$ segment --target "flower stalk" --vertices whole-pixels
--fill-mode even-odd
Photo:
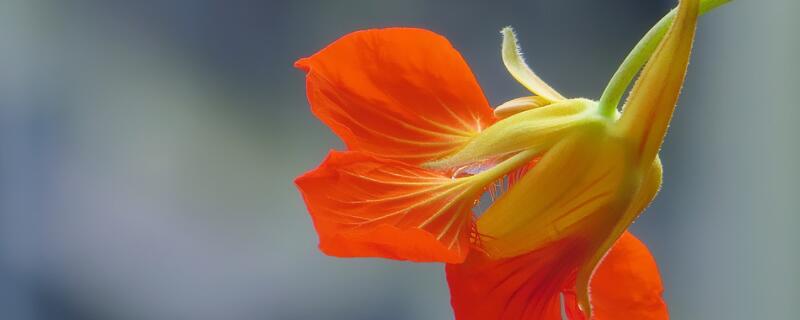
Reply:
[[[599,105],[600,113],[604,115],[609,116],[614,114],[623,95],[636,75],[642,68],[649,59],[663,38],[676,16],[676,9],[673,9],[656,23],[640,40],[624,60],[612,77],[599,100]],[[702,0],[700,4],[699,14],[702,15],[732,1],[733,0]]]

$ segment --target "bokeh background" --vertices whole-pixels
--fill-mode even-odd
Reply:
[[[0,5],[0,319],[231,319],[452,319],[442,265],[325,257],[316,250],[316,235],[292,179],[317,165],[329,149],[343,147],[336,137],[310,114],[305,98],[303,73],[291,68],[294,59],[311,54],[342,35],[357,29],[391,26],[425,27],[447,36],[469,62],[493,105],[525,93],[505,71],[499,58],[500,28],[513,24],[532,66],[564,95],[597,98],[619,62],[649,26],[675,4],[672,0],[397,1],[141,0],[1,0]],[[701,18],[686,86],[662,154],[665,166],[665,188],[633,229],[651,248],[659,262],[673,319],[794,319],[800,295],[800,192],[798,105],[800,41],[800,0],[741,0]]]

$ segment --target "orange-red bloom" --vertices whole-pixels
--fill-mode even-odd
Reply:
[[[512,30],[504,29],[503,59],[511,74],[535,95],[511,100],[493,111],[465,61],[446,39],[427,30],[404,28],[359,31],[345,36],[312,56],[298,61],[295,66],[307,72],[307,94],[313,112],[347,144],[347,151],[332,151],[321,165],[296,180],[320,237],[320,249],[326,254],[343,257],[377,257],[424,262],[445,262],[456,319],[561,319],[563,311],[570,319],[668,319],[657,267],[646,246],[625,230],[654,198],[661,184],[661,166],[657,153],[683,81],[698,13],[705,9],[698,0],[683,0],[668,32],[648,34],[658,47],[641,49],[650,58],[621,116],[616,110],[615,92],[597,102],[585,99],[567,99],[537,77],[520,56]],[[502,192],[482,216],[477,219],[471,210],[485,191],[493,191],[500,184]]]
[[[566,240],[549,246],[544,249],[516,257],[499,260],[493,260],[481,255],[472,256],[465,264],[447,264],[447,276],[451,291],[453,307],[458,320],[506,319],[561,319],[561,298],[563,294],[565,312],[570,319],[585,319],[578,306],[574,288],[574,265],[582,254],[587,253],[587,248],[579,246],[581,242]],[[667,308],[661,296],[663,290],[656,264],[646,247],[630,233],[626,232],[607,255],[591,280],[594,314],[595,319],[632,319],[651,320],[668,318]]]
[[[495,121],[490,107],[467,64],[444,38],[429,31],[397,28],[393,29],[359,31],[346,36],[309,58],[298,60],[296,66],[307,71],[307,93],[313,112],[346,142],[349,151],[333,153],[316,169],[298,178],[296,182],[304,196],[320,237],[320,249],[329,254],[339,256],[367,256],[419,261],[461,262],[466,258],[474,225],[471,209],[484,187],[451,178],[453,172],[429,170],[418,166],[425,162],[441,158],[458,150],[474,136]]]

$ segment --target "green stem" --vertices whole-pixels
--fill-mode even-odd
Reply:
[[[674,19],[676,12],[675,8],[668,13],[651,28],[637,44],[627,56],[611,79],[604,91],[599,101],[599,106],[601,114],[608,116],[612,115],[616,109],[624,93],[633,79],[639,71],[645,64],[655,50]],[[700,15],[704,14],[733,0],[702,0],[700,4]]]

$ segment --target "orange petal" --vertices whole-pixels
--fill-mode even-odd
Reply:
[[[656,262],[645,245],[629,232],[625,232],[603,260],[591,279],[591,291],[594,319],[599,320],[633,319],[646,320],[660,320],[669,318],[667,307],[662,297],[663,288]],[[575,293],[571,291],[565,293],[565,308],[571,319],[584,319],[583,313],[578,310]]]
[[[575,269],[588,255],[584,241],[577,239],[567,239],[551,244],[543,248],[520,256],[496,260],[490,259],[484,254],[474,250],[463,264],[448,264],[446,268],[447,278],[451,294],[451,303],[457,320],[481,320],[492,319],[515,320],[561,320],[561,293],[566,286],[574,282]]]
[[[418,164],[443,157],[457,150],[473,136],[494,121],[493,112],[469,67],[460,55],[445,38],[427,30],[403,28],[358,31],[347,35],[310,57],[298,60],[294,66],[307,71],[307,94],[313,112],[337,134],[341,137],[351,150],[364,151],[383,157]]]
[[[452,179],[437,172],[429,171],[398,161],[379,158],[360,152],[340,152],[332,151],[320,166],[298,178],[296,182],[303,196],[320,238],[320,249],[326,254],[344,257],[382,257],[401,260],[453,262],[463,262],[469,249],[473,225],[471,209],[482,189],[465,179]]]

